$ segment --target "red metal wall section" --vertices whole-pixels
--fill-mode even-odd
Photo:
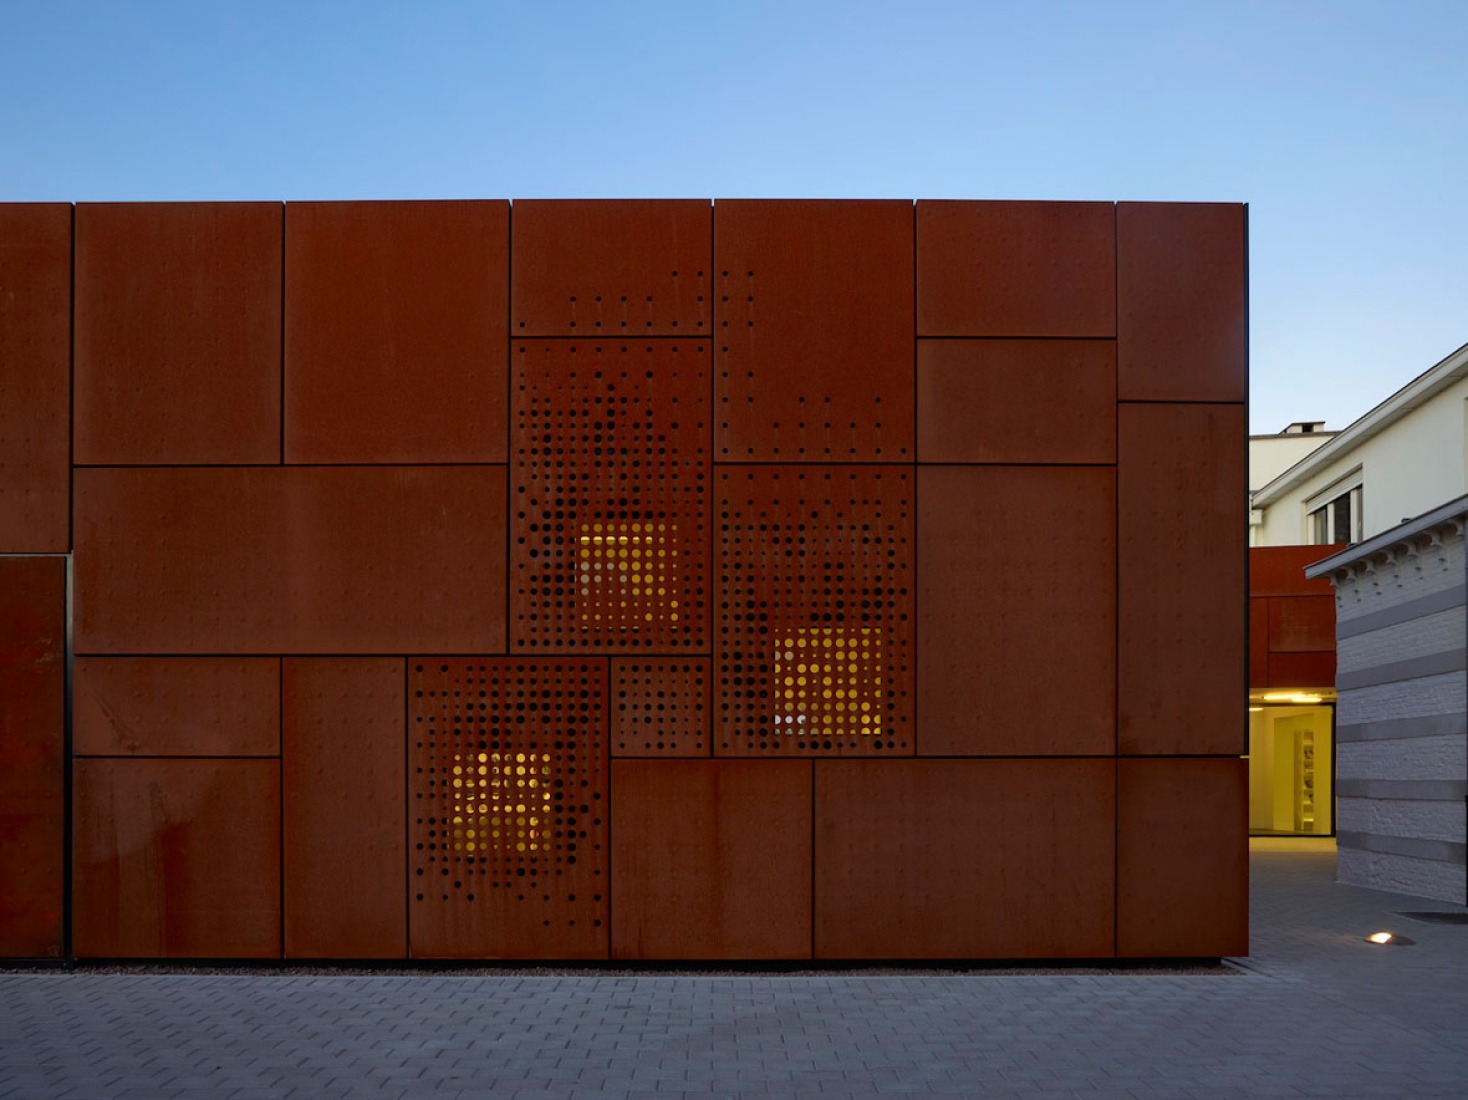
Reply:
[[[703,200],[520,200],[514,204],[512,334],[517,337],[552,336],[617,339],[652,336],[707,337],[712,330],[711,205]]]
[[[73,752],[80,756],[275,756],[280,753],[280,661],[275,658],[117,658],[77,658],[73,672]]]
[[[280,956],[280,776],[278,760],[253,759],[82,759],[74,764],[73,953],[80,958],[264,958]]]
[[[405,661],[397,658],[368,659],[286,659],[283,670],[282,818],[285,956],[299,958],[402,958],[407,950],[405,803]]]
[[[718,761],[617,761],[613,763],[612,956],[619,959],[789,959],[811,957],[812,778],[810,761]]]
[[[670,756],[674,757],[707,756],[711,753],[709,705],[711,670],[708,658],[614,658],[611,662],[610,714],[612,755],[634,757]]]
[[[1117,206],[1117,326],[1120,399],[1147,401],[1245,401],[1247,389],[1247,327],[1246,208],[1237,204],[1121,203]]]
[[[0,553],[66,553],[69,549],[71,362],[71,283],[72,211],[67,204],[0,204],[0,365],[0,494]]]
[[[1302,546],[1258,547],[1249,549],[1250,627],[1249,683],[1252,688],[1315,688],[1334,687],[1336,666],[1335,607],[1333,589],[1327,578],[1306,580],[1303,568],[1344,548],[1338,545],[1310,545]]]
[[[1333,588],[1327,578],[1307,579],[1304,574],[1305,567],[1332,555],[1346,547],[1342,544],[1293,546],[1253,547],[1249,549],[1249,597],[1298,596],[1333,596]]]
[[[1108,467],[925,467],[918,471],[919,606],[923,611],[918,627],[918,753],[971,756],[1110,755],[1115,751],[1116,603],[1115,471]]]
[[[912,750],[913,471],[907,467],[719,467],[716,478],[718,601],[715,619],[716,661],[714,742],[716,755],[768,755],[804,752],[911,754]]]
[[[413,659],[409,673],[410,805],[410,949],[413,957],[599,958],[608,956],[608,770],[605,660],[455,659]]]
[[[78,653],[391,653],[413,641],[426,651],[496,650],[504,647],[504,473],[495,467],[276,467],[247,469],[95,469],[76,472],[77,520],[75,645]]]
[[[1247,763],[1237,759],[1153,759],[1119,760],[1117,843],[1117,955],[1126,958],[1243,956],[1248,953]]]
[[[280,458],[282,207],[277,203],[79,204],[76,209],[75,340],[75,461],[81,464],[173,464],[276,463]]]
[[[1116,459],[1116,372],[1114,340],[920,340],[917,351],[918,459],[924,463],[1113,464]]]
[[[62,954],[64,855],[64,728],[66,641],[66,565],[63,557],[0,557],[0,884],[0,957],[56,958]]]
[[[505,456],[509,208],[503,201],[291,203],[286,210],[285,460],[302,463],[504,462]]]
[[[511,645],[521,653],[707,651],[710,586],[708,562],[708,344],[704,341],[563,341],[515,342],[513,411]]]
[[[913,454],[913,215],[911,203],[882,201],[851,202],[728,200],[715,203],[716,337],[715,460],[800,462],[903,461]]]
[[[1112,337],[1115,333],[1115,213],[1111,203],[955,201],[918,201],[917,206],[917,331],[924,336]]]
[[[1122,404],[1119,409],[1118,527],[1119,678],[1119,750],[1124,754],[1239,754],[1243,749],[1243,722],[1238,718],[1246,679],[1246,547],[1245,408],[1240,404]]]
[[[818,761],[815,765],[815,955],[826,959],[891,957],[895,946],[909,958],[1099,958],[1113,955],[1115,762],[1108,759]]]

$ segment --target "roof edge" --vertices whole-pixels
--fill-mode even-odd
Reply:
[[[1316,579],[1382,552],[1391,550],[1399,545],[1406,546],[1414,539],[1437,528],[1454,525],[1461,526],[1468,517],[1468,494],[1464,494],[1382,533],[1305,567],[1305,576],[1310,579]]]

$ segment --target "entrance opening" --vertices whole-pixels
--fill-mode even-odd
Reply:
[[[1331,835],[1334,830],[1334,691],[1301,689],[1251,692],[1249,711],[1249,827],[1251,835]]]

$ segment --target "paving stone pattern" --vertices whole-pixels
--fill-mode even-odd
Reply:
[[[1362,1097],[1468,1097],[1468,927],[1419,923],[1394,915],[1401,910],[1454,910],[1454,906],[1335,884],[1329,842],[1258,841],[1253,850],[1253,955],[1228,971],[860,976],[359,976],[38,972],[0,975],[0,1097],[502,1097],[526,1100],[577,1098],[946,1096],[1151,1098]],[[1361,938],[1381,926],[1405,932],[1417,946],[1376,948]]]

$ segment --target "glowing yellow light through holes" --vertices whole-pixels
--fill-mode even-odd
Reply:
[[[596,523],[577,538],[576,587],[582,629],[606,628],[633,632],[655,622],[677,623],[681,618],[674,580],[678,551],[675,547],[676,525],[648,522]]]
[[[552,811],[551,762],[550,754],[515,752],[455,753],[452,771],[452,836],[454,849],[462,853],[532,855],[547,850],[550,845],[550,823]]]
[[[880,633],[877,629],[804,628],[777,642],[775,665],[775,731],[790,736],[879,736],[882,731],[883,684]]]

